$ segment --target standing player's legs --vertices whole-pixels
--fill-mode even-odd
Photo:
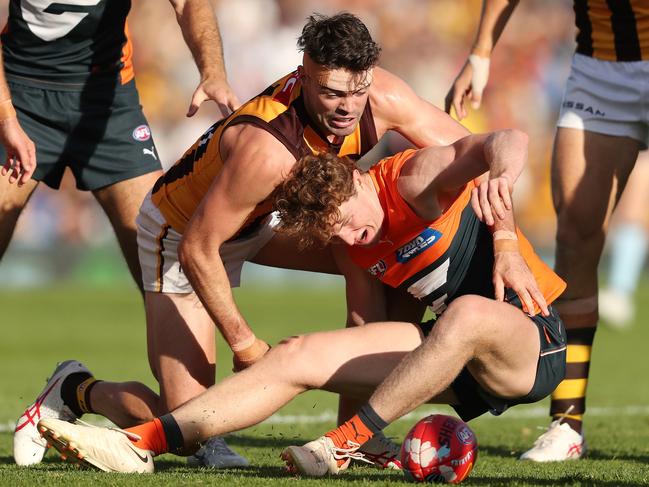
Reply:
[[[2,259],[8,247],[14,232],[17,221],[23,209],[36,188],[38,184],[38,181],[31,179],[21,187],[16,184],[9,184],[7,177],[0,177],[0,260]]]
[[[640,154],[621,198],[614,212],[612,225],[609,235],[609,258],[606,285],[599,291],[599,312],[601,320],[613,327],[622,328],[632,325],[635,314],[635,292],[643,269],[649,241],[649,234],[647,208],[649,204],[649,153],[645,151]]]
[[[555,420],[561,419],[577,433],[581,433],[592,345],[598,320],[597,292],[598,288],[597,269],[605,240],[607,226],[614,207],[625,185],[637,157],[640,145],[638,141],[627,137],[616,137],[570,128],[559,128],[556,136],[552,167],[552,185],[554,205],[558,220],[556,258],[556,271],[567,283],[567,289],[555,305],[566,327],[568,336],[567,371],[566,378],[553,393],[550,413]],[[531,450],[522,457],[541,461],[581,457],[583,446],[576,436],[566,445],[570,453],[544,453],[537,457]]]
[[[142,278],[138,255],[136,219],[139,209],[147,193],[162,173],[160,169],[139,176],[127,179],[94,191],[94,195],[109,219],[130,272],[141,293],[143,293]]]

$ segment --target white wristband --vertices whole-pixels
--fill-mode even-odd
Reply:
[[[476,95],[481,95],[485,88],[486,87],[489,75],[490,58],[486,57],[482,57],[475,54],[471,54],[468,59],[472,67],[472,75],[471,84],[472,90]]]

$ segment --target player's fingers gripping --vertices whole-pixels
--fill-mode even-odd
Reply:
[[[518,287],[520,288],[514,289],[519,298],[521,302],[523,307],[523,311],[530,315],[534,315],[535,311],[534,303],[526,287]]]
[[[502,278],[499,274],[495,274],[493,279],[494,289],[494,294],[496,301],[503,302],[505,295],[505,287],[504,282]]]
[[[477,109],[481,106],[482,95],[487,83],[489,75],[489,71],[490,59],[472,53],[469,57],[469,62],[472,67],[471,90],[471,100],[472,108]]]
[[[491,205],[489,201],[488,192],[488,182],[483,182],[479,188],[479,196],[480,204],[484,218],[484,223],[489,226],[491,226],[494,224],[494,220],[492,212]]]
[[[482,222],[484,222],[484,216],[481,209],[479,199],[479,192],[477,188],[473,188],[471,192],[471,205],[478,219]]]
[[[546,300],[543,295],[540,291],[536,283],[529,291],[534,301],[540,310],[543,316],[549,316],[549,311]]]
[[[496,216],[500,219],[504,219],[505,215],[505,209],[501,197],[499,185],[497,180],[490,180],[488,186],[488,198],[492,209]]]
[[[509,181],[503,177],[498,179],[498,189],[502,202],[504,206],[507,210],[512,210],[511,190],[509,185]]]

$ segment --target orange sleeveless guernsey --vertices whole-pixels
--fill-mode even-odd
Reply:
[[[352,260],[358,265],[391,287],[403,287],[412,295],[428,304],[437,315],[444,311],[450,301],[461,295],[478,294],[493,299],[492,271],[494,262],[492,237],[486,225],[478,220],[470,204],[471,191],[475,186],[473,182],[466,184],[449,207],[435,220],[427,221],[418,217],[399,193],[397,183],[402,167],[416,151],[408,150],[383,160],[369,170],[385,214],[385,218],[379,243],[373,247],[351,246],[349,250]],[[536,254],[526,237],[517,229],[520,251],[535,277],[548,305],[562,293],[566,285]]]

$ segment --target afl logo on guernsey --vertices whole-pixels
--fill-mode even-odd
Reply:
[[[415,238],[401,247],[396,252],[396,258],[399,263],[403,264],[420,254],[430,247],[441,238],[442,234],[438,231],[431,228],[427,228]]]
[[[142,142],[149,140],[151,137],[151,132],[148,125],[140,125],[134,129],[132,133],[132,137],[136,140]]]
[[[387,270],[387,265],[384,260],[380,260],[377,262],[369,268],[366,270],[370,273],[369,274],[375,277],[382,277]]]

